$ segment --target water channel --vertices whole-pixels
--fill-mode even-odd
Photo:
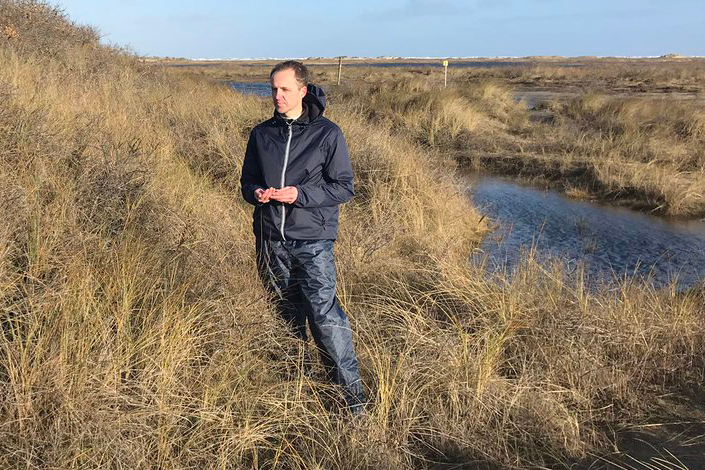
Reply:
[[[495,228],[485,239],[480,248],[472,257],[472,262],[482,263],[489,272],[511,271],[530,250],[541,261],[547,263],[558,260],[566,265],[568,272],[579,267],[583,269],[589,283],[595,285],[627,277],[647,280],[657,288],[673,283],[681,290],[696,285],[705,279],[705,220],[677,220],[591,202],[570,199],[555,191],[523,186],[507,179],[469,175],[467,193],[482,214],[491,220]],[[241,93],[270,96],[269,83],[231,83],[230,87]]]
[[[656,287],[662,287],[672,282],[681,290],[698,284],[705,276],[705,221],[674,220],[621,208],[570,199],[555,191],[522,186],[514,182],[497,178],[474,176],[467,190],[469,196],[479,210],[493,221],[494,229],[484,240],[479,251],[472,256],[474,262],[483,263],[488,271],[511,271],[530,250],[538,260],[546,263],[555,260],[562,261],[569,271],[582,267],[589,284],[601,284],[618,279],[635,278],[647,280]]]

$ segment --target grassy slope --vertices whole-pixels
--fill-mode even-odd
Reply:
[[[545,272],[530,262],[516,279],[488,281],[465,266],[466,255],[482,234],[478,215],[452,184],[452,169],[439,156],[397,136],[385,123],[369,124],[354,103],[333,105],[330,115],[346,132],[358,181],[356,201],[344,206],[338,253],[341,297],[355,328],[363,375],[373,401],[368,420],[353,430],[330,409],[331,388],[295,372],[295,344],[278,324],[255,276],[249,207],[240,199],[236,182],[249,128],[270,113],[269,104],[200,82],[169,78],[143,68],[127,54],[99,46],[92,31],[77,28],[43,4],[0,1],[0,29],[11,24],[14,33],[0,37],[0,322],[0,466],[7,468],[433,468],[436,462],[479,462],[500,466],[554,465],[580,458],[610,442],[610,429],[653,419],[658,396],[692,397],[689,384],[703,382],[703,298],[625,285],[619,293],[593,294],[564,285],[559,272]]]

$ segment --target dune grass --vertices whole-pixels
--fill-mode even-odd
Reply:
[[[440,90],[431,80],[418,78],[334,89],[334,97],[374,121],[386,125],[403,138],[411,138],[431,151],[454,159],[462,166],[473,170],[524,178],[552,185],[576,194],[622,203],[669,215],[701,218],[705,213],[705,113],[698,101],[691,100],[613,96],[592,92],[567,99],[550,101],[539,105],[537,110],[528,110],[522,101],[517,101],[509,89],[491,81]]]
[[[0,466],[4,468],[289,468],[294,469],[405,468],[566,468],[574,462],[590,462],[613,445],[615,432],[680,412],[698,420],[697,389],[703,378],[705,299],[696,292],[686,295],[626,282],[592,293],[554,269],[543,268],[528,258],[516,276],[488,279],[465,261],[484,233],[479,215],[455,184],[454,159],[414,138],[400,138],[397,119],[368,119],[355,101],[333,101],[329,115],[346,133],[357,179],[356,199],[342,208],[338,258],[340,300],[352,319],[364,382],[371,399],[366,420],[350,423],[337,407],[337,390],[323,381],[320,369],[307,376],[298,370],[300,348],[278,321],[255,274],[250,208],[239,196],[238,175],[249,129],[270,114],[270,104],[200,80],[173,77],[146,67],[125,51],[100,46],[91,30],[71,24],[59,11],[40,2],[0,0],[0,26],[11,25],[15,34],[0,38],[0,291]],[[451,141],[509,115],[512,108],[484,110],[480,104],[496,100],[502,89],[486,89],[478,95],[478,119],[470,119],[451,106],[432,127],[436,142]],[[407,112],[436,102],[419,100]]]
[[[442,73],[438,67],[347,67],[342,87],[335,86],[338,68],[310,60],[313,79],[341,97],[341,102],[383,125],[392,124],[403,138],[414,137],[417,142],[445,155],[452,154],[462,165],[475,170],[528,179],[565,190],[568,194],[596,198],[671,216],[705,217],[705,115],[703,109],[705,62],[699,59],[667,59],[520,59],[517,66],[453,69],[449,89],[442,90]],[[170,73],[239,81],[262,81],[271,65],[262,63],[247,65],[225,62],[202,67],[171,68]],[[560,93],[531,112],[517,98],[523,91],[555,92]]]

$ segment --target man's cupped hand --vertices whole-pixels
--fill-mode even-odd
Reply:
[[[295,202],[298,196],[298,191],[296,187],[292,186],[287,186],[281,189],[269,188],[265,190],[260,188],[254,191],[255,197],[259,203],[266,203],[272,200],[288,204],[291,204]]]

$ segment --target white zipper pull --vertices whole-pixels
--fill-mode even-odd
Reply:
[[[286,146],[285,150],[284,161],[282,169],[280,184],[280,189],[284,188],[285,184],[285,178],[286,170],[288,163],[291,142],[293,133],[292,129],[293,121],[290,123],[288,123],[288,137]],[[284,233],[284,228],[286,216],[285,211],[285,206],[282,202],[281,206],[281,218],[280,233],[283,240],[287,240]]]

